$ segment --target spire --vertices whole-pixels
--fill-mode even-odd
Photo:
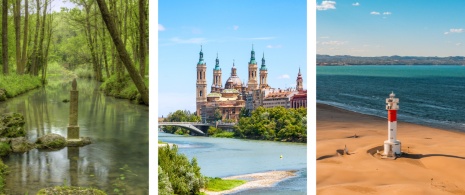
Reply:
[[[260,68],[260,70],[267,70],[265,63],[264,52],[263,53],[262,64]]]
[[[217,54],[216,62],[214,70],[220,70],[219,64],[218,53]]]
[[[203,57],[202,46],[201,44],[201,50],[199,54],[199,60],[198,65],[203,64],[205,64]]]
[[[255,60],[255,53],[253,47],[253,43],[252,45],[251,58],[249,64],[257,64]]]
[[[235,64],[235,62],[233,58],[233,66],[231,70],[231,76],[237,76]]]

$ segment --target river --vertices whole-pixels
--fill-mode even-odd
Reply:
[[[99,83],[85,79],[78,79],[79,101],[78,111],[79,115],[78,123],[80,127],[80,136],[91,137],[92,144],[79,148],[65,148],[55,151],[34,149],[22,154],[12,154],[7,157],[3,158],[4,163],[9,166],[9,173],[6,178],[5,194],[36,194],[39,189],[52,186],[67,185],[89,187],[100,189],[110,194],[117,192],[124,194],[148,194],[148,163],[148,107],[131,103],[127,100],[117,99],[105,96],[98,89]],[[34,90],[19,96],[0,103],[0,113],[11,112],[18,112],[24,115],[26,122],[27,138],[34,143],[38,137],[50,133],[55,133],[66,137],[69,115],[69,104],[62,101],[69,98],[70,83],[52,83],[43,88]]]
[[[166,142],[177,144],[179,148],[179,152],[184,154],[190,159],[194,157],[197,159],[203,175],[211,177],[222,177],[277,170],[297,170],[297,176],[283,181],[270,188],[265,188],[242,191],[235,194],[306,194],[307,188],[307,152],[306,144],[298,143],[289,143],[238,139],[222,138],[215,138],[199,136],[184,136],[176,135],[160,132],[158,135],[159,140]],[[281,154],[284,159],[279,159]]]

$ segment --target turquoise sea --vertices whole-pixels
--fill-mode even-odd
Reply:
[[[465,66],[433,66],[429,65],[419,66],[407,66],[380,65],[364,66],[317,66],[317,102],[326,104],[361,113],[383,117],[385,118],[387,114],[385,107],[385,100],[391,92],[395,93],[396,97],[400,99],[398,115],[398,121],[402,121],[446,129],[465,132]]]

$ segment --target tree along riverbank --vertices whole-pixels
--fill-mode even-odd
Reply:
[[[213,127],[209,127],[208,131],[208,135],[214,137],[239,138],[245,139],[262,140],[289,142],[294,142],[307,143],[307,108],[287,109],[283,107],[277,107],[269,108],[259,107],[250,113],[245,111],[241,112],[240,118],[237,124],[234,126],[232,131],[227,131],[220,128]],[[196,122],[200,121],[200,117],[197,117],[195,113],[191,113],[188,111],[179,110],[170,114],[162,121],[169,122]],[[183,134],[189,134],[188,130],[178,127],[169,127],[163,127],[166,133]]]

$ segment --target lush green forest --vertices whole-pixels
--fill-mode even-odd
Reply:
[[[2,4],[2,42],[2,55],[0,81],[0,99],[3,92],[8,97],[13,97],[19,93],[38,87],[37,80],[45,84],[49,78],[49,73],[53,71],[50,64],[57,63],[59,68],[63,68],[73,71],[77,76],[88,77],[100,82],[105,82],[102,88],[105,93],[119,97],[137,100],[148,105],[148,26],[148,0],[127,0],[123,1],[109,0],[69,0],[75,7],[67,8],[62,8],[59,12],[51,10],[56,0],[4,0]],[[17,80],[21,81],[32,76],[27,82],[13,82]]]

